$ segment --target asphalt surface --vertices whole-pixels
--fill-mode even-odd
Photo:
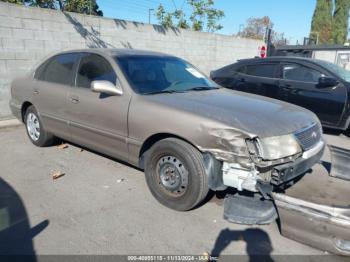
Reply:
[[[0,205],[0,220],[5,221],[0,223],[0,249],[7,245],[16,254],[127,254],[201,254],[205,252],[221,254],[262,254],[269,255],[283,254],[316,255],[325,253],[281,236],[276,223],[265,226],[245,226],[229,223],[223,219],[223,199],[219,196],[214,196],[197,209],[187,212],[177,212],[160,205],[152,196],[148,189],[142,172],[132,167],[92,152],[70,145],[64,149],[60,149],[56,146],[45,148],[40,148],[33,146],[27,137],[23,126],[0,129]],[[335,134],[326,136],[328,143],[350,148],[350,138]],[[66,174],[56,180],[52,179],[51,172],[56,170]],[[14,229],[1,237],[1,230],[6,231],[6,225],[19,225]],[[324,159],[329,160],[328,151]]]

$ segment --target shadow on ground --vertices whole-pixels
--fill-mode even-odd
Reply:
[[[25,261],[36,261],[35,251],[33,245],[33,238],[44,230],[48,225],[50,221],[46,220],[43,221],[34,227],[31,228],[24,205],[20,197],[12,187],[2,179],[0,177],[0,256],[17,255],[26,255]]]
[[[231,230],[227,228],[221,231],[216,240],[213,248],[210,254],[213,257],[219,257],[224,250],[230,245],[234,245],[234,242],[242,241],[246,242],[246,252],[249,257],[249,261],[273,261],[271,254],[273,250],[270,238],[268,234],[265,231],[258,228],[251,228],[244,230]]]

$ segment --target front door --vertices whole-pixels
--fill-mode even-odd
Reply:
[[[273,98],[278,99],[279,97],[279,81],[276,76],[279,64],[277,63],[257,63],[259,64],[246,65],[243,72],[238,72],[236,78],[237,78],[236,85],[235,89],[241,91],[256,94]]]
[[[127,115],[130,98],[129,94],[125,93],[119,96],[114,96],[101,93],[92,92],[90,88],[92,81],[99,80],[105,80],[116,84],[117,80],[117,76],[111,64],[103,57],[99,55],[91,53],[82,53],[81,57],[77,70],[75,83],[75,87],[69,91],[67,99],[67,106],[70,117],[69,128],[72,135],[72,140],[75,142],[97,151],[113,156],[122,160],[128,160],[128,153],[126,140],[127,138]]]
[[[280,81],[280,87],[283,97],[286,101],[303,107],[308,109],[316,114],[324,125],[330,125],[332,126],[337,125],[341,118],[346,100],[346,88],[341,83],[337,86],[326,88],[318,88],[318,81],[321,76],[325,76],[328,74],[320,69],[313,68],[303,65],[295,63],[284,63],[282,66],[282,78]]]

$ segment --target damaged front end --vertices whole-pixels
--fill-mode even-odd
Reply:
[[[209,178],[209,185],[212,190],[222,190],[226,187],[232,187],[240,191],[246,190],[252,192],[260,192],[265,196],[275,188],[280,186],[293,180],[307,171],[320,160],[324,152],[325,144],[322,138],[322,130],[318,124],[314,124],[293,134],[263,138],[256,137],[241,139],[235,139],[234,143],[230,142],[227,136],[217,136],[221,145],[225,145],[224,141],[232,147],[232,151],[225,152],[217,150],[211,150],[204,155],[204,159],[207,166],[207,171]],[[211,167],[215,165],[215,170]]]
[[[234,140],[239,149],[235,151],[234,156],[229,158],[229,152],[224,153],[217,150],[204,153],[204,160],[209,180],[209,185],[212,190],[223,190],[230,186],[240,191],[250,191],[249,194],[240,193],[226,196],[224,203],[224,218],[230,222],[242,224],[268,224],[279,218],[280,227],[282,235],[300,242],[335,254],[350,255],[350,193],[349,189],[350,171],[350,151],[329,145],[332,161],[331,174],[319,163],[325,149],[325,143],[322,137],[322,129],[316,124],[282,138],[268,138],[250,137],[243,140],[245,144],[240,143],[241,139]],[[218,139],[225,140],[224,135]]]

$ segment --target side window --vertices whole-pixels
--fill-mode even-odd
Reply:
[[[283,65],[282,71],[282,75],[283,79],[296,81],[309,82],[311,83],[318,82],[318,80],[321,76],[325,76],[322,73],[316,70],[297,64],[285,64],[287,65]]]
[[[270,78],[274,78],[275,77],[275,73],[278,67],[278,64],[257,64],[255,65],[247,65],[246,68],[246,74],[254,76]]]
[[[116,75],[112,67],[108,61],[104,58],[98,55],[94,54],[83,54],[80,63],[79,68],[77,73],[76,84],[77,86],[86,88],[90,88],[91,82],[97,80],[104,80],[112,82],[114,84],[116,84]]]
[[[237,68],[236,71],[236,72],[241,73],[245,73],[246,71],[246,66],[241,66]]]
[[[73,53],[75,54],[66,54],[58,55],[54,57],[48,62],[47,67],[43,70],[41,75],[40,76],[40,80],[42,80],[59,84],[68,85],[72,84],[71,83],[73,70],[73,67],[78,58],[78,54]]]
[[[45,75],[44,75],[46,67],[47,67],[47,64],[52,60],[50,59],[48,60],[47,60],[40,65],[36,70],[34,76],[34,78],[40,80],[44,80]]]

